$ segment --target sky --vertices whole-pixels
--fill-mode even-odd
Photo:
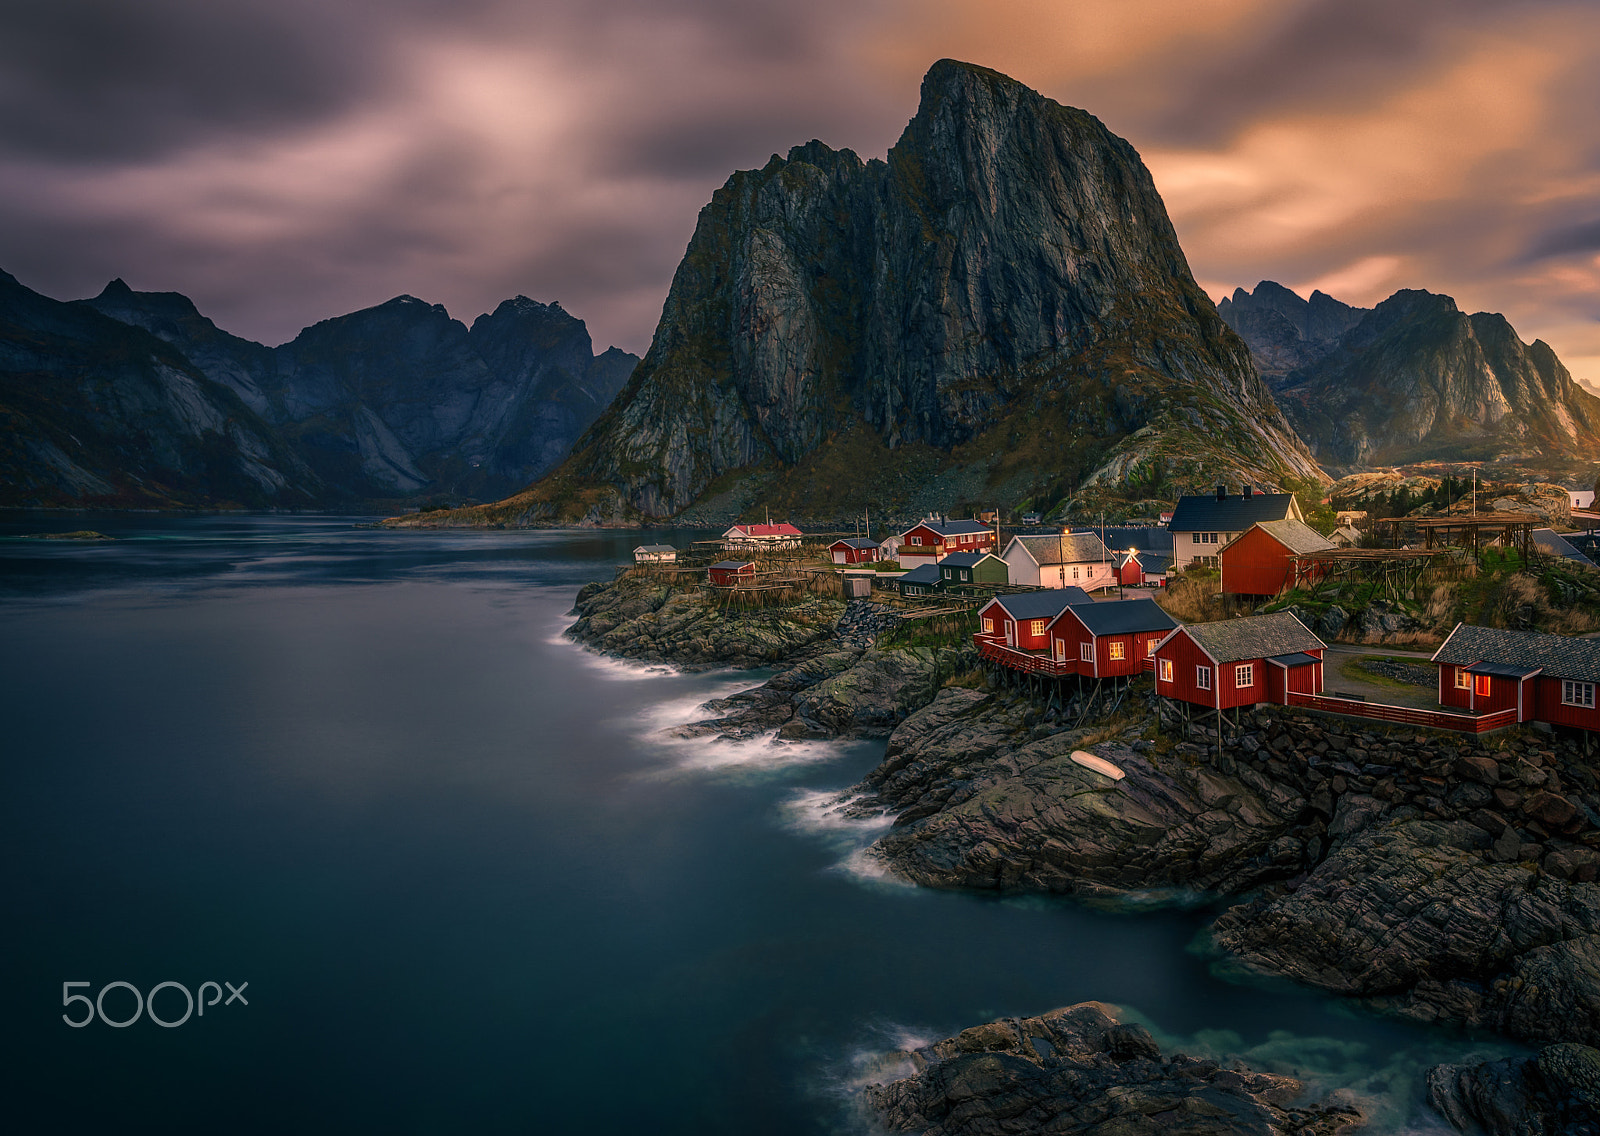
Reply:
[[[413,0],[0,0],[0,268],[58,299],[94,295],[113,276],[140,290],[181,290],[224,329],[273,344],[311,323],[408,293],[443,305],[466,322],[516,293],[561,305],[586,320],[596,343],[644,352],[699,209],[730,174],[813,138],[881,158],[915,111],[921,74],[942,56],[996,68],[1061,102],[1087,109],[1138,148],[1167,204],[1197,280],[1217,299],[1265,278],[1367,307],[1403,286],[1448,293],[1465,309],[1503,312],[1526,340],[1545,338],[1579,379],[1600,384],[1600,0]]]

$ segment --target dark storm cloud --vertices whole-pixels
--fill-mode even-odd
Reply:
[[[309,323],[407,292],[443,304],[465,321],[516,293],[560,302],[587,322],[597,342],[644,350],[699,210],[729,175],[812,139],[880,158],[914,112],[921,74],[945,55],[996,67],[1062,101],[1085,107],[1132,141],[1149,162],[1198,278],[1216,292],[1267,277],[1367,304],[1401,284],[1454,292],[1465,305],[1505,310],[1521,331],[1546,337],[1564,357],[1591,355],[1600,374],[1600,261],[1594,257],[1595,202],[1600,200],[1600,5],[1548,0],[518,0],[0,0],[0,267],[54,296],[90,295],[115,275],[139,288],[184,290],[225,328],[275,343]]]

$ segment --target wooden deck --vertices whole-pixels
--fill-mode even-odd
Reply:
[[[981,657],[1025,673],[1061,677],[1085,674],[1079,669],[1082,664],[1076,659],[1056,661],[1043,652],[1031,652],[1010,646],[994,636],[987,636],[979,632],[973,636]],[[1140,672],[1154,671],[1154,658],[1146,657],[1140,661]],[[1093,677],[1091,673],[1083,677]],[[1117,675],[1118,679],[1127,675]]]
[[[1325,695],[1310,695],[1289,691],[1286,705],[1342,715],[1372,719],[1386,722],[1478,734],[1517,724],[1517,710],[1512,708],[1484,715],[1474,715],[1396,706]]]

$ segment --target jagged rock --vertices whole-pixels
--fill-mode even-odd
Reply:
[[[937,1136],[1005,1136],[1046,1132],[1072,1136],[1133,1136],[1168,1131],[1197,1136],[1327,1136],[1362,1121],[1357,1111],[1325,1103],[1292,1107],[1303,1086],[1292,1079],[1175,1054],[1166,1059],[1142,1026],[1118,1024],[1104,1005],[1085,1003],[1034,1017],[991,1023],[904,1055],[918,1070],[913,1077],[868,1087],[864,1096],[887,1130]]]
[[[1600,1131],[1600,1051],[1581,1044],[1560,1043],[1543,1048],[1533,1059],[1510,1058],[1474,1065],[1442,1065],[1431,1068],[1427,1075],[1428,1102],[1459,1132],[1501,1136],[1596,1136]]]
[[[1249,481],[1322,477],[1249,363],[1248,352],[1194,281],[1151,177],[1131,147],[1087,113],[1061,106],[995,71],[942,59],[924,77],[920,108],[884,162],[812,141],[756,170],[736,172],[705,207],[675,277],[651,346],[623,397],[583,438],[561,470],[499,508],[528,520],[574,516],[604,492],[615,515],[671,516],[691,505],[715,479],[764,464],[790,469],[863,422],[875,464],[893,467],[901,447],[918,442],[946,451],[996,430],[1024,429],[1056,439],[1045,464],[1021,475],[1048,480],[1065,460],[1107,479],[1156,463]],[[972,471],[985,485],[990,465]]]

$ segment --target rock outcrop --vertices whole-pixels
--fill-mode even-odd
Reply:
[[[652,346],[624,392],[554,475],[497,508],[506,524],[553,518],[673,516],[734,474],[801,467],[838,435],[865,429],[883,463],[926,447],[978,472],[977,484],[1120,478],[1206,462],[1206,476],[1260,481],[1320,475],[1253,369],[1247,351],[1195,283],[1152,179],[1131,146],[1084,111],[1064,107],[993,71],[944,59],[924,78],[920,108],[884,162],[810,141],[756,170],[735,173],[705,207],[671,287]],[[1017,445],[1024,429],[1040,448]]]
[[[1045,1132],[1071,1136],[1128,1136],[1169,1132],[1197,1136],[1325,1136],[1361,1123],[1360,1113],[1333,1103],[1297,1105],[1303,1086],[1294,1079],[1179,1054],[1165,1055],[1142,1025],[1118,1023],[1111,1006],[1085,1003],[1029,1018],[998,1020],[902,1055],[916,1069],[913,1076],[866,1089],[865,1099],[887,1130],[937,1136],[1022,1136]]]
[[[1593,1136],[1600,1131],[1600,1050],[1569,1042],[1548,1046],[1532,1058],[1499,1060],[1475,1065],[1440,1065],[1428,1072],[1428,1098],[1431,1105],[1461,1133],[1481,1133],[1485,1136]]]

